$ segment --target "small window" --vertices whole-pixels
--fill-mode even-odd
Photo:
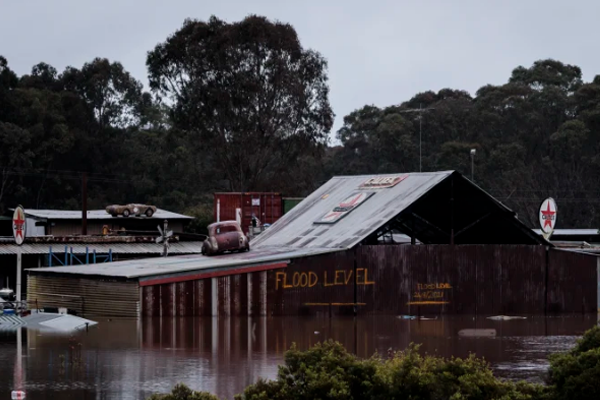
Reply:
[[[237,228],[235,226],[231,225],[226,225],[224,226],[218,227],[216,232],[218,233],[216,234],[222,234],[234,232],[237,232]]]

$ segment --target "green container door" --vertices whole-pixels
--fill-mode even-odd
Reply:
[[[305,198],[283,198],[283,210],[284,214],[286,214],[303,200]]]

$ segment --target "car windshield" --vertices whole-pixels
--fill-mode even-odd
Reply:
[[[222,234],[234,232],[236,232],[238,231],[236,226],[232,225],[225,225],[223,226],[217,227],[215,231],[217,235]]]

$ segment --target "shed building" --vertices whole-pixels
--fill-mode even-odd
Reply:
[[[558,250],[518,220],[514,212],[456,171],[388,175],[335,177],[314,192],[251,242],[251,252],[214,257],[188,256],[120,262],[97,266],[62,267],[30,270],[28,300],[73,307],[83,313],[128,316],[250,315],[271,315],[328,313],[479,314],[511,313],[586,312],[597,310],[597,259],[591,255]],[[577,273],[566,270],[577,265]]]

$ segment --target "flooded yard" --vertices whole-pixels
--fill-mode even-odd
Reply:
[[[286,350],[294,341],[302,349],[329,338],[337,340],[361,357],[367,357],[376,352],[385,355],[391,350],[403,350],[412,342],[422,344],[421,350],[433,355],[467,357],[471,352],[489,361],[497,375],[512,379],[523,379],[540,382],[547,367],[547,355],[567,350],[583,332],[598,323],[596,315],[558,318],[530,317],[523,320],[497,321],[471,317],[449,317],[441,319],[421,320],[389,316],[350,318],[312,318],[290,317],[268,318],[193,318],[130,320],[100,320],[98,325],[75,335],[65,335],[21,329],[21,340],[17,341],[18,329],[0,332],[0,398],[10,398],[10,391],[20,385],[26,392],[28,399],[143,399],[152,393],[169,391],[177,382],[184,382],[194,389],[212,392],[222,397],[231,398],[260,377],[273,378]],[[21,345],[21,363],[18,362],[18,341]]]

